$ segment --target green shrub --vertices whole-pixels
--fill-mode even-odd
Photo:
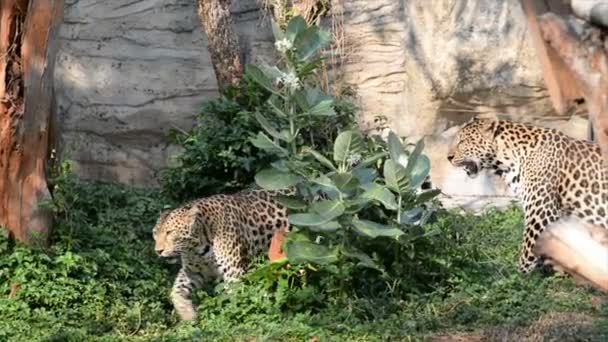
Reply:
[[[181,146],[184,150],[176,158],[176,166],[168,168],[161,173],[161,182],[164,194],[178,201],[182,201],[222,192],[233,192],[249,186],[253,183],[253,177],[260,167],[269,163],[272,158],[268,153],[253,146],[250,140],[261,128],[254,116],[255,113],[270,113],[273,109],[266,103],[271,93],[252,79],[249,75],[245,75],[238,86],[229,86],[225,94],[219,98],[208,101],[197,116],[195,126],[187,131],[172,130],[170,137],[172,142]],[[337,130],[352,123],[355,108],[350,102],[341,100],[336,107],[336,115],[329,120],[311,120],[302,136],[303,141],[314,146],[326,146],[335,137]]]
[[[161,175],[164,193],[176,200],[185,200],[200,197],[219,192],[232,192],[248,185],[256,171],[256,167],[269,159],[267,154],[252,147],[247,140],[251,133],[258,130],[258,124],[252,116],[250,110],[261,105],[259,101],[267,97],[267,93],[245,78],[238,88],[232,87],[225,96],[207,102],[197,116],[196,125],[188,131],[172,131],[171,138],[173,142],[183,147],[183,152],[176,157],[177,166],[166,169]]]
[[[391,132],[387,144],[377,136],[366,136],[353,125],[342,128],[334,140],[315,146],[306,136],[319,122],[329,124],[336,113],[336,100],[321,90],[314,75],[321,61],[318,51],[329,42],[329,34],[314,26],[308,26],[301,17],[293,17],[284,32],[274,24],[275,44],[283,58],[278,66],[249,65],[244,73],[271,94],[266,103],[273,111],[263,113],[257,110],[255,117],[263,130],[251,139],[253,145],[273,156],[275,161],[255,175],[256,184],[269,190],[297,189],[297,196],[279,198],[289,208],[289,221],[294,232],[290,233],[285,248],[290,264],[312,264],[321,266],[326,276],[316,280],[346,293],[365,289],[368,294],[386,290],[386,280],[404,275],[401,265],[415,262],[417,240],[435,232],[425,230],[423,225],[433,212],[425,204],[439,194],[437,190],[418,194],[417,192],[430,171],[430,160],[422,154],[423,142],[419,142],[412,148],[404,146],[398,137]]]
[[[82,340],[83,336],[137,333],[141,328],[152,331],[166,328],[175,322],[170,313],[171,307],[166,297],[171,283],[170,269],[160,263],[153,250],[151,228],[163,203],[158,191],[129,189],[118,185],[81,183],[69,174],[69,163],[64,163],[62,174],[52,180],[54,201],[51,205],[57,215],[52,237],[52,246],[47,250],[32,249],[17,243],[11,247],[5,235],[0,235],[0,336],[0,340]],[[20,286],[13,299],[7,298],[12,286]]]
[[[416,249],[420,251],[412,261],[396,263],[391,268],[400,267],[402,276],[383,282],[378,280],[378,271],[366,268],[340,268],[340,275],[331,274],[328,269],[306,264],[290,265],[284,260],[273,264],[260,259],[242,281],[231,286],[231,291],[219,291],[211,295],[199,290],[199,320],[191,324],[179,323],[168,296],[176,270],[175,265],[165,265],[154,255],[151,228],[164,200],[157,190],[136,190],[114,184],[86,184],[66,174],[54,180],[56,220],[53,247],[46,251],[34,250],[18,244],[9,244],[5,234],[0,237],[0,341],[245,341],[258,340],[303,341],[316,337],[321,340],[359,341],[419,339],[436,331],[498,329],[512,329],[530,324],[545,313],[576,312],[586,316],[595,325],[585,328],[583,340],[606,341],[608,306],[591,305],[600,295],[594,291],[575,286],[571,279],[562,277],[521,276],[517,273],[516,260],[521,234],[522,210],[494,211],[482,216],[462,216],[440,210],[426,230],[441,232],[417,239]],[[13,299],[8,299],[11,284],[21,284]],[[340,288],[346,285],[357,289],[346,294]]]

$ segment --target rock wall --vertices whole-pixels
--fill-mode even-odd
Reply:
[[[463,171],[453,168],[446,160],[447,150],[456,131],[454,127],[467,121],[474,116],[491,116],[558,128],[573,136],[585,139],[587,132],[587,120],[578,116],[557,116],[554,112],[544,85],[541,68],[529,37],[526,19],[519,0],[445,0],[441,1],[411,0],[407,1],[381,0],[371,1],[354,0],[350,1],[336,1],[344,14],[345,40],[351,48],[344,72],[344,81],[356,86],[363,113],[361,119],[363,124],[372,122],[375,114],[383,114],[387,117],[389,126],[413,141],[425,137],[426,151],[432,162],[432,182],[446,193],[449,204],[479,209],[488,203],[509,204],[513,197],[499,180],[485,176],[469,179]]]
[[[460,170],[452,170],[445,160],[445,152],[454,132],[450,127],[463,123],[474,115],[489,116],[499,115],[516,120],[562,128],[569,134],[585,138],[586,119],[578,117],[559,117],[553,114],[543,83],[541,70],[527,33],[526,20],[518,0],[373,0],[333,0],[332,13],[343,29],[341,37],[346,57],[342,67],[340,81],[357,89],[362,112],[360,121],[365,126],[377,115],[385,115],[391,127],[413,140],[426,135],[427,151],[433,163],[433,182],[453,194],[504,194],[503,190],[489,179],[478,178],[472,185]],[[77,165],[77,171],[83,178],[115,180],[137,185],[154,184],[158,172],[177,150],[167,143],[165,136],[170,127],[188,127],[203,101],[217,95],[217,86],[196,13],[196,2],[191,0],[117,0],[111,1],[83,0],[66,0],[65,22],[61,29],[61,48],[55,69],[57,105],[63,128],[64,146]],[[272,58],[272,35],[267,21],[254,0],[233,1],[233,11],[246,61]]]
[[[207,48],[206,39],[201,31],[195,0],[118,0],[108,1],[86,0],[65,0],[64,23],[60,31],[61,48],[58,54],[55,72],[57,108],[62,127],[64,153],[76,163],[76,172],[85,179],[115,180],[135,185],[155,184],[158,171],[168,163],[177,148],[167,143],[166,135],[171,127],[188,128],[203,101],[218,96],[217,85]],[[268,26],[263,26],[255,0],[234,1],[233,13],[246,59],[266,55],[272,49],[272,35]]]

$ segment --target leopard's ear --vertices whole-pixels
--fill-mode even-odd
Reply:
[[[159,222],[163,222],[161,221],[165,220],[172,210],[173,209],[168,208],[164,208],[164,209],[159,210]]]
[[[474,116],[475,117],[470,118],[462,123],[461,123],[459,127],[462,129],[463,128],[468,127],[468,126],[473,124],[479,121],[480,119],[478,117]]]
[[[482,128],[482,133],[485,138],[492,140],[496,137],[498,130],[499,123],[498,120],[494,119],[489,119],[484,121]]]
[[[196,205],[191,205],[193,206],[188,209],[188,216],[190,221],[189,225],[194,226],[200,224],[202,220],[202,212],[198,206]]]

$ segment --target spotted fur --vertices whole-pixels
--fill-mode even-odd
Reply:
[[[178,314],[183,320],[191,320],[195,318],[195,312],[191,298],[192,292],[209,282],[216,280],[235,281],[244,274],[252,257],[268,250],[274,231],[288,229],[287,210],[273,199],[278,193],[259,190],[252,190],[229,195],[220,194],[192,201],[178,208],[162,212],[153,230],[156,251],[159,256],[167,258],[180,257],[181,265],[171,293],[171,299]],[[291,193],[288,191],[281,194]]]
[[[502,177],[521,202],[524,210],[525,224],[523,243],[519,260],[519,268],[524,273],[528,273],[540,265],[540,259],[532,253],[537,238],[545,230],[548,225],[562,217],[574,215],[589,223],[608,228],[608,181],[603,171],[603,164],[599,147],[593,143],[574,139],[554,129],[535,127],[513,122],[488,119],[475,119],[467,124],[459,131],[447,157],[452,164],[458,167],[463,167],[470,177],[475,177],[483,169],[489,170]]]

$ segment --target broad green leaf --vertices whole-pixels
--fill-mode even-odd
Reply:
[[[292,136],[291,132],[289,130],[285,129],[278,133],[283,137],[284,142],[291,143],[295,138],[295,136]],[[295,134],[297,135],[297,131]]]
[[[345,209],[343,204],[338,200],[326,200],[322,201],[316,202],[311,205],[311,209],[321,216],[323,218],[327,220],[332,220],[338,217],[343,214]]]
[[[351,248],[342,249],[342,253],[346,256],[358,260],[358,265],[361,266],[370,268],[375,269],[379,271],[385,275],[385,271],[381,265],[377,263],[368,255],[362,251],[351,247]]]
[[[311,226],[319,226],[328,222],[333,218],[328,219],[316,213],[295,213],[297,214],[292,214],[288,216],[289,222],[290,225],[310,227]]]
[[[315,70],[321,66],[324,59],[324,58],[320,56],[316,56],[306,63],[298,68],[298,75],[303,79],[312,74],[316,71]]]
[[[403,224],[409,224],[407,225],[413,224],[419,220],[424,212],[424,208],[420,207],[416,207],[407,211],[402,212],[400,218],[400,223]]]
[[[270,65],[260,64],[259,63],[258,67],[264,74],[265,76],[273,82],[284,74],[282,70],[280,69],[275,65],[269,66]],[[276,93],[274,93],[278,96],[280,96],[280,94]]]
[[[406,170],[406,174],[409,176],[414,168],[416,164],[418,159],[421,154],[424,147],[424,141],[425,140],[421,139],[416,144],[414,149],[410,155],[409,156],[407,162]]]
[[[397,161],[399,161],[401,155],[405,154],[404,152],[404,148],[398,136],[392,131],[390,131],[388,137],[388,146],[390,154],[392,160]]]
[[[341,192],[346,194],[356,190],[359,185],[359,182],[357,178],[353,176],[353,174],[346,172],[334,173],[331,177],[330,177],[333,183]]]
[[[277,170],[273,168],[270,168],[259,171],[255,176],[256,184],[263,188],[267,190],[278,190],[287,188],[296,185],[300,181],[300,177],[291,173],[284,172]]]
[[[411,189],[414,190],[420,187],[428,175],[430,171],[430,161],[428,157],[424,155],[420,155],[417,159],[416,163],[414,165],[409,174],[410,178]]]
[[[275,199],[277,201],[286,207],[290,209],[297,210],[303,210],[307,208],[307,204],[299,198],[286,196],[276,196]]]
[[[374,169],[362,167],[358,167],[353,170],[352,171],[353,176],[357,178],[360,184],[364,185],[367,184],[372,183],[377,177],[377,171]]]
[[[329,32],[322,30],[315,26],[312,26],[301,32],[296,36],[294,43],[295,48],[298,55],[301,59],[307,59],[313,55],[321,48],[331,41],[331,35]]]
[[[334,101],[330,99],[331,100],[324,100],[313,106],[308,112],[309,115],[320,116],[335,116],[336,114],[335,110],[334,109]]]
[[[306,90],[305,94],[307,103],[312,107],[313,107],[321,103],[321,102],[329,100],[333,102],[333,97],[324,92],[321,88],[317,87],[308,87],[310,88],[306,88]]]
[[[372,183],[361,186],[365,191],[361,196],[366,199],[375,200],[381,203],[386,208],[390,210],[397,210],[398,206],[394,194],[384,186],[375,183]]]
[[[281,28],[279,26],[273,19],[271,23],[272,27],[272,31],[275,39],[275,41],[279,41],[285,38],[285,34]]]
[[[298,15],[298,16],[293,17],[289,22],[287,26],[286,35],[287,39],[293,42],[298,35],[299,34],[307,29],[308,26],[306,22],[303,17]]]
[[[331,179],[325,175],[319,175],[318,177],[312,180],[314,183],[330,188],[337,189],[335,185]]]
[[[360,234],[372,238],[381,237],[389,237],[397,239],[405,233],[397,228],[380,224],[372,221],[366,220],[360,220],[355,217],[352,222],[354,229]]]
[[[420,220],[419,224],[421,225],[425,225],[435,212],[435,210],[431,208],[426,210],[425,211]]]
[[[359,165],[359,167],[366,167],[370,166],[375,163],[379,160],[389,155],[389,153],[385,152],[381,152],[374,155],[363,160]]]
[[[334,153],[333,158],[335,162],[344,163],[350,155],[359,153],[363,150],[364,146],[363,138],[360,133],[352,130],[348,130],[340,133],[336,139],[334,143]]]
[[[433,190],[428,190],[423,192],[417,196],[416,200],[416,204],[417,203],[421,204],[429,201],[441,194],[441,190],[439,189],[431,189]]]
[[[256,111],[255,116],[255,117],[258,122],[266,132],[275,138],[282,140],[286,140],[284,136],[275,129],[262,114]]]
[[[390,188],[394,191],[400,194],[408,190],[408,180],[406,175],[405,168],[396,162],[392,160],[385,161],[383,174],[387,185]]]
[[[267,101],[267,103],[273,111],[277,116],[282,118],[286,118],[288,117],[286,113],[280,108],[278,103],[277,102],[278,97],[274,95],[272,95]]]
[[[276,169],[283,172],[289,172],[290,170],[288,161],[284,159],[280,159],[271,163],[271,166]]]
[[[246,67],[245,73],[253,80],[261,86],[271,92],[276,93],[276,91],[273,86],[271,81],[258,66],[249,64]]]
[[[267,136],[263,132],[259,132],[255,138],[250,138],[251,143],[256,147],[262,150],[266,151],[270,153],[282,155],[287,155],[288,151],[273,141]]]
[[[288,241],[286,244],[286,253],[290,262],[294,264],[306,263],[327,264],[335,263],[338,259],[338,252],[337,248],[331,249],[325,246],[306,241],[301,241]]]
[[[331,161],[324,156],[320,153],[316,151],[311,148],[306,147],[301,150],[305,153],[310,154],[318,161],[318,162],[334,171],[336,170],[336,168]]]
[[[356,214],[360,212],[369,202],[370,200],[365,198],[359,197],[353,200],[345,200],[344,203],[346,208],[345,210],[345,214]]]
[[[341,226],[340,225],[337,221],[331,221],[315,226],[309,226],[308,229],[312,231],[318,232],[329,233],[337,231]]]
[[[293,94],[293,98],[298,106],[301,112],[307,112],[311,107],[307,99],[306,95],[307,91],[306,86],[302,89],[296,90]]]

